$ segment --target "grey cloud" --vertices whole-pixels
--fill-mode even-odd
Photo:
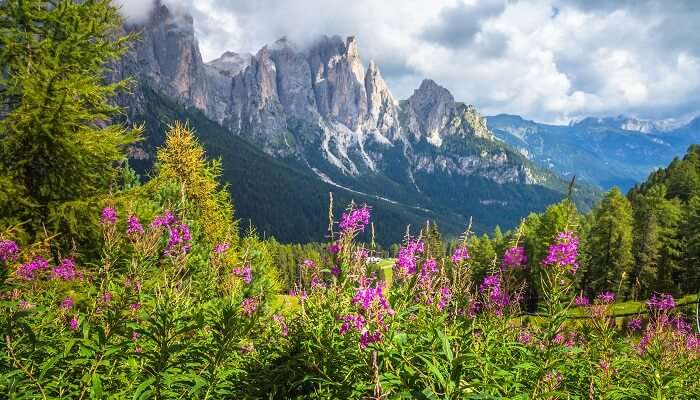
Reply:
[[[483,20],[501,13],[504,9],[506,5],[504,1],[482,1],[475,4],[460,3],[454,6],[444,8],[440,13],[439,20],[426,27],[420,35],[423,39],[446,47],[457,48],[468,46],[473,41],[474,37],[481,29],[481,24]]]
[[[670,117],[700,108],[700,43],[697,39],[700,17],[700,1],[602,0],[492,0],[486,1],[420,0],[230,0],[161,0],[170,6],[177,6],[192,14],[203,55],[209,61],[227,50],[252,53],[284,36],[304,48],[322,35],[356,36],[365,66],[371,58],[376,62],[395,96],[400,99],[409,96],[423,78],[431,78],[443,83],[460,100],[474,104],[488,112],[509,112],[544,121],[560,121],[589,114],[636,114],[642,117]],[[138,0],[113,0],[123,3],[144,3]]]

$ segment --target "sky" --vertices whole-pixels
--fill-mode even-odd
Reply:
[[[163,0],[169,7],[192,14],[203,58],[208,61],[227,51],[255,53],[263,46],[284,36],[302,46],[312,42],[321,35],[357,36],[362,62],[375,61],[396,98],[407,99],[424,78],[431,78],[451,91],[457,100],[473,104],[485,115],[504,113],[515,114],[541,122],[562,123],[588,116],[613,116],[621,114],[648,119],[684,118],[700,113],[700,13],[700,1],[600,0],[274,0]],[[114,0],[122,5],[123,13],[131,20],[143,19],[148,12],[149,0]]]

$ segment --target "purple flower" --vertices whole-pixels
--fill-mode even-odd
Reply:
[[[132,338],[131,336],[132,341],[136,341],[140,336],[140,335],[137,331],[133,331],[132,334]]]
[[[597,299],[603,304],[608,304],[612,303],[615,299],[615,295],[613,292],[607,291],[599,294],[598,293]]]
[[[451,289],[447,286],[443,286],[440,290],[440,300],[437,307],[440,311],[444,310],[450,301],[452,297]]]
[[[152,228],[165,227],[169,227],[177,222],[175,216],[169,210],[162,215],[156,216],[150,225]]]
[[[309,259],[305,259],[302,263],[303,266],[307,268],[312,269],[316,267],[316,263],[313,260]]]
[[[339,243],[337,242],[333,242],[335,243],[331,243],[328,248],[329,253],[333,254],[337,254],[340,250],[341,247]]]
[[[133,312],[137,312],[141,307],[141,304],[137,302],[138,303],[133,303],[129,306],[131,311]]]
[[[69,322],[69,328],[74,331],[77,331],[79,326],[79,322],[76,316],[73,316]]]
[[[344,335],[352,329],[353,329],[359,332],[363,331],[366,324],[364,317],[360,315],[349,314],[340,319],[344,322],[339,329],[340,335]]]
[[[165,253],[168,255],[174,255],[178,253],[186,254],[191,248],[190,242],[191,238],[189,227],[187,225],[180,223],[170,225],[169,230],[169,237]]]
[[[525,330],[521,330],[518,335],[517,340],[521,344],[525,345],[529,344],[532,340],[533,339],[532,335],[529,331]]]
[[[453,254],[451,257],[451,259],[454,264],[458,264],[466,260],[470,259],[470,256],[466,247],[460,247],[455,249]]]
[[[75,268],[75,264],[74,260],[70,258],[67,258],[62,260],[60,264],[52,269],[52,276],[54,279],[71,280],[75,279],[79,277],[79,275]]]
[[[0,240],[0,261],[15,261],[19,253],[19,248],[17,244],[13,241],[9,240]]]
[[[258,304],[258,300],[255,298],[248,297],[243,300],[242,305],[243,312],[248,316],[250,316],[257,310]]]
[[[62,309],[68,310],[72,309],[74,305],[74,302],[72,298],[71,297],[67,297],[62,301],[61,306]]]
[[[427,258],[424,263],[420,273],[420,277],[421,281],[430,281],[432,277],[437,271],[437,261],[431,258]]]
[[[250,265],[246,265],[243,267],[237,267],[233,269],[233,274],[243,279],[243,280],[246,284],[250,284],[252,281],[252,269]]]
[[[101,224],[106,226],[113,225],[116,223],[117,219],[117,213],[115,209],[111,207],[107,206],[108,207],[104,207],[101,213],[101,217],[100,220]]]
[[[339,226],[345,232],[353,232],[364,231],[365,226],[369,224],[370,218],[370,209],[368,206],[364,206],[353,210],[348,213],[342,213],[341,220]]]
[[[361,334],[359,342],[361,348],[366,348],[369,344],[379,342],[381,339],[381,332],[377,331],[371,333],[368,331],[366,331]]]
[[[525,254],[525,249],[522,247],[511,247],[505,251],[501,265],[502,269],[515,268],[520,268],[527,264],[527,257]]]
[[[680,316],[674,316],[671,320],[671,325],[675,330],[684,334],[689,334],[692,332],[692,328],[691,324],[690,324]]]
[[[110,292],[106,291],[101,295],[100,299],[102,303],[109,303],[112,299],[112,295]]]
[[[471,318],[475,318],[477,314],[481,311],[482,306],[480,302],[476,301],[471,301],[467,310],[467,315]]]
[[[583,295],[579,295],[574,298],[574,300],[573,304],[576,306],[588,306],[590,303],[590,301],[588,297]]]
[[[214,247],[213,252],[216,254],[221,254],[227,251],[230,247],[231,246],[227,243],[219,243]]]
[[[415,241],[411,240],[400,248],[395,263],[395,267],[401,272],[406,275],[411,275],[417,273],[417,255],[423,253],[424,249],[424,243],[420,241]]]
[[[139,218],[135,214],[131,214],[127,219],[127,231],[126,231],[128,235],[139,235],[144,233],[144,230],[140,222]]]
[[[500,275],[494,274],[492,275],[487,275],[479,287],[479,290],[483,292],[484,291],[490,288],[499,287],[500,287],[501,283],[500,279]]]
[[[284,316],[283,316],[279,314],[275,314],[274,316],[273,314],[273,319],[278,325],[280,329],[283,336],[286,337],[288,336],[288,327],[285,320]]]
[[[373,287],[370,286],[358,288],[356,294],[351,300],[352,304],[359,304],[364,311],[376,304],[391,314],[394,313],[386,298],[383,296],[383,284],[378,283]]]
[[[662,294],[658,297],[654,293],[651,298],[646,303],[647,307],[652,311],[664,312],[673,309],[676,305],[675,301],[672,295],[668,294]]]
[[[340,275],[341,271],[340,267],[336,265],[335,265],[331,268],[330,272],[333,276],[337,276],[336,277]]]
[[[642,328],[642,324],[643,322],[641,317],[637,317],[630,320],[629,321],[627,326],[630,331],[640,331]]]
[[[31,262],[25,263],[21,265],[17,271],[17,275],[21,278],[27,280],[33,280],[37,271],[48,269],[48,261],[40,256],[36,256]]]
[[[578,267],[577,259],[579,238],[572,232],[566,232],[562,232],[557,235],[555,243],[549,246],[548,254],[543,261],[543,264],[547,266],[552,266],[557,265],[563,268],[568,268],[571,275],[575,274]]]

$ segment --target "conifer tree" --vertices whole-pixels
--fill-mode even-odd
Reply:
[[[632,252],[632,208],[627,198],[623,196],[618,188],[613,188],[604,197],[594,211],[593,222],[589,237],[590,260],[593,277],[592,286],[595,291],[610,290],[620,291],[622,296],[627,296],[629,292],[629,286],[626,281],[630,275],[634,260]]]
[[[686,292],[692,292],[700,290],[700,196],[693,196],[688,203],[682,228],[682,236],[685,242],[683,258],[683,269],[680,280],[682,285],[682,289]]]
[[[121,18],[109,0],[73,1],[7,0],[0,3],[0,124],[0,198],[0,226],[21,223],[32,240],[46,225],[50,231],[74,234],[90,232],[84,225],[97,214],[98,199],[107,193],[115,175],[117,163],[125,159],[126,147],[136,139],[138,132],[110,122],[119,109],[109,102],[117,91],[125,89],[128,82],[105,83],[106,65],[124,54],[131,36],[118,37],[118,31],[122,24]]]

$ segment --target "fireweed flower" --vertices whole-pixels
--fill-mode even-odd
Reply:
[[[370,209],[368,206],[364,206],[353,210],[348,213],[343,213],[339,225],[343,232],[357,232],[364,231],[365,226],[369,224],[370,218]]]
[[[213,252],[216,254],[221,254],[226,252],[230,247],[231,246],[227,243],[219,243],[214,247]]]
[[[643,322],[641,317],[637,317],[630,320],[629,321],[627,325],[628,329],[629,330],[633,332],[642,330],[642,324]]]
[[[590,305],[590,301],[588,297],[583,295],[579,295],[574,298],[573,304],[576,306],[586,306]]]
[[[175,216],[169,210],[163,214],[155,217],[150,226],[152,228],[169,227],[177,222]]]
[[[67,310],[69,310],[73,308],[74,304],[73,298],[67,297],[62,301],[61,306],[61,308]]]
[[[453,255],[451,256],[451,260],[454,264],[458,264],[466,260],[470,259],[470,256],[466,247],[460,247],[455,249]]]
[[[0,261],[14,261],[16,260],[20,250],[18,246],[14,241],[8,240],[0,240]]]
[[[518,335],[517,340],[520,343],[524,345],[530,344],[533,338],[532,334],[527,330],[521,330]]]
[[[548,253],[542,263],[546,266],[551,266],[558,265],[559,267],[568,269],[571,274],[575,274],[578,268],[578,264],[576,260],[578,253],[578,248],[579,238],[572,232],[566,231],[558,234],[556,238],[555,243],[549,246]]]
[[[438,310],[443,311],[449,303],[452,297],[451,289],[447,286],[443,286],[440,290],[440,300],[437,306]]]
[[[76,271],[74,259],[67,258],[62,260],[60,264],[52,269],[52,275],[53,279],[59,279],[67,281],[75,279],[79,277],[79,273]]]
[[[511,299],[509,295],[502,287],[501,277],[497,274],[493,274],[485,277],[479,287],[479,291],[485,296],[488,301],[486,304],[487,308],[492,311],[495,315],[502,316],[503,314],[503,309],[511,303]]]
[[[426,283],[430,283],[432,277],[437,271],[437,261],[431,258],[427,258],[423,264],[419,277],[422,282]]]
[[[115,209],[111,207],[107,206],[108,207],[104,207],[101,213],[100,223],[105,226],[110,226],[115,224],[117,220],[117,213]]]
[[[519,247],[512,247],[506,250],[504,254],[501,266],[502,270],[509,269],[514,269],[524,267],[527,263],[527,257],[525,254],[525,248],[517,246]]]
[[[672,295],[668,294],[661,294],[658,298],[656,294],[653,294],[651,298],[646,303],[647,307],[652,311],[663,312],[673,309],[676,305],[675,301]]]
[[[20,266],[16,273],[21,278],[25,280],[34,280],[36,272],[43,270],[48,269],[49,265],[47,260],[40,256],[36,256],[31,262],[25,263]]]
[[[126,231],[128,235],[140,235],[144,233],[144,229],[140,222],[139,218],[135,214],[131,214],[127,219],[127,229]]]
[[[250,316],[257,310],[258,304],[258,299],[249,297],[244,299],[241,306],[245,315]]]
[[[74,331],[77,331],[79,327],[79,322],[76,316],[73,316],[69,322],[69,328]]]
[[[414,275],[417,271],[417,258],[418,254],[422,254],[424,250],[424,243],[420,241],[415,241],[411,240],[400,248],[395,262],[395,266],[399,271],[405,275]]]
[[[250,265],[246,265],[243,267],[239,267],[233,268],[233,274],[243,279],[243,280],[246,284],[250,284],[252,281],[252,269]]]
[[[273,319],[278,325],[280,329],[282,334],[284,337],[288,336],[288,327],[285,320],[284,316],[283,316],[279,314],[275,314],[274,316],[273,314]]]
[[[316,263],[313,260],[309,259],[305,259],[302,263],[303,266],[307,268],[312,269],[316,267]]]
[[[336,277],[340,275],[341,271],[340,267],[336,265],[335,265],[331,268],[330,272],[333,276],[337,276]]]
[[[328,252],[332,254],[337,254],[340,250],[341,247],[339,243],[337,242],[332,242],[328,247]]]
[[[597,299],[600,303],[604,304],[608,304],[612,303],[615,299],[615,295],[613,292],[607,291],[599,294],[598,293]]]
[[[103,303],[109,303],[112,299],[112,295],[110,292],[106,291],[101,295],[100,300]]]
[[[374,287],[369,286],[365,287],[359,287],[355,295],[351,300],[352,304],[359,305],[363,310],[367,310],[374,306],[377,306],[389,313],[391,316],[395,313],[389,304],[383,293],[383,285],[380,283],[376,283]]]
[[[191,248],[190,242],[191,236],[189,228],[186,224],[178,223],[170,226],[169,231],[169,237],[165,253],[168,255],[174,255],[178,253],[187,254]]]

